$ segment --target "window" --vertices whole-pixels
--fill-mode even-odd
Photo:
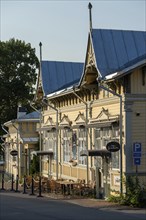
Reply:
[[[63,132],[63,160],[64,162],[68,162],[70,161],[72,157],[71,142],[71,137],[72,133],[70,129],[64,129]]]
[[[146,67],[145,65],[142,69],[142,85],[144,86],[145,85],[146,77]]]
[[[113,152],[111,153],[112,157],[112,168],[115,169],[119,169],[120,152],[118,150],[117,152]],[[114,126],[113,129],[113,140],[119,142],[119,127],[118,126]]]
[[[104,89],[103,90],[103,98],[108,98],[109,96],[109,91],[108,91]],[[107,85],[103,85],[107,88],[108,90],[108,86]]]
[[[110,141],[111,137],[111,128],[109,127],[106,127],[102,128],[95,128],[94,134],[95,136],[95,149],[101,149],[106,148],[107,143]]]
[[[52,150],[53,152],[53,158],[55,161],[56,157],[56,131],[57,130],[53,131],[46,132],[45,137],[46,135],[46,139],[44,147],[44,151]]]
[[[86,129],[85,128],[81,128],[80,130],[79,128],[79,132],[78,147],[78,163],[84,165],[88,164],[87,163],[87,157],[85,156],[80,156],[80,152],[83,150],[86,150]]]
[[[131,77],[130,73],[124,77],[124,93],[131,93]]]
[[[21,123],[19,123],[19,131],[22,132],[23,132],[23,124]]]
[[[77,136],[76,131],[73,131],[72,136],[72,159],[75,160],[77,159]]]
[[[96,128],[94,129],[95,145],[95,149],[101,150],[99,149],[105,149],[108,142],[111,141],[115,141],[119,142],[119,126],[117,125],[112,125],[114,126],[100,128]],[[112,168],[115,169],[119,169],[119,151],[117,152],[113,152],[111,153],[112,157]],[[97,162],[95,163],[97,163],[99,159],[100,161],[100,158],[97,158]]]

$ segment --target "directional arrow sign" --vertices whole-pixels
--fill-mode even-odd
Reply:
[[[141,159],[139,158],[134,158],[134,165],[140,165],[141,163]]]

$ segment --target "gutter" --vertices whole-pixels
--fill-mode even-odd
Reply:
[[[138,67],[141,67],[145,65],[146,63],[146,59],[144,59],[144,60],[137,63],[129,67],[125,68],[122,70],[118,72],[109,74],[110,75],[105,76],[105,80],[104,78],[105,81],[111,80],[122,77],[123,75],[127,75],[129,73],[134,69]]]

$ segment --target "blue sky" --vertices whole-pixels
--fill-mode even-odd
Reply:
[[[55,60],[84,62],[85,58],[89,25],[89,16],[88,5],[89,1],[83,0],[76,0],[72,1],[68,0],[64,1],[58,0],[59,1],[41,0],[0,0],[0,37],[3,42],[12,38],[23,40],[27,43],[31,43],[31,46],[36,49],[36,54],[39,58],[39,42],[41,41],[43,45],[42,50],[42,54],[43,60]],[[139,30],[146,31],[146,0],[92,0],[92,19],[93,28],[115,29],[130,30]]]

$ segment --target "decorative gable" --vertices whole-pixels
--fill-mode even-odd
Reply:
[[[42,99],[44,95],[42,83],[42,80],[40,72],[39,72],[38,76],[37,87],[35,96],[35,100],[41,100]]]
[[[45,124],[45,126],[50,127],[55,127],[56,126],[56,122],[55,124],[52,118],[52,117],[49,116]]]
[[[119,121],[119,115],[112,115],[110,114],[108,109],[102,108],[102,110],[96,118],[90,119],[89,125],[90,124],[91,124],[103,122],[108,122],[106,123],[110,122],[110,123],[114,122]]]
[[[79,112],[79,113],[76,119],[75,120],[76,125],[85,125],[86,121],[86,119],[84,115],[84,113]]]
[[[108,109],[102,108],[102,110],[98,116],[96,118],[98,121],[109,120],[110,116]]]
[[[72,123],[68,117],[68,116],[64,114],[59,125],[62,127],[70,127]]]
[[[93,48],[91,41],[91,37],[89,34],[88,43],[86,55],[86,59],[85,64],[84,74],[82,79],[81,84],[91,84],[95,82],[96,82],[96,77],[97,79],[98,73],[96,67],[95,56]]]

